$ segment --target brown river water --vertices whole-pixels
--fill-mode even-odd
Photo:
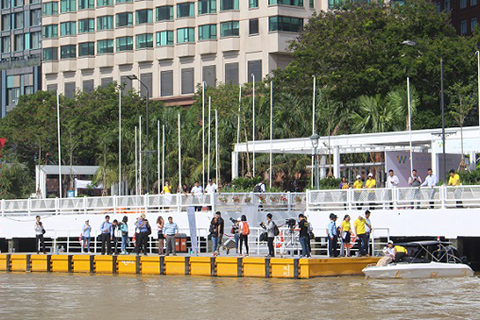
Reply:
[[[406,280],[366,280],[362,277],[338,277],[295,280],[239,278],[220,278],[181,276],[137,276],[19,273],[0,273],[0,319],[197,319],[427,319],[480,319],[480,279],[477,275],[471,278]]]

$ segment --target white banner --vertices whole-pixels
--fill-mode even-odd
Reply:
[[[190,231],[191,241],[192,246],[192,250],[196,255],[198,252],[197,235],[196,222],[195,211],[195,207],[187,207],[187,213]]]

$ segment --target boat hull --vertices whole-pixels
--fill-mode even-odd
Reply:
[[[368,266],[362,270],[367,278],[398,278],[402,279],[415,278],[435,278],[458,277],[469,277],[474,275],[473,270],[468,265],[462,264],[453,264],[445,263],[432,262],[428,263],[418,263],[408,264],[406,263],[392,264],[380,267],[374,266]]]

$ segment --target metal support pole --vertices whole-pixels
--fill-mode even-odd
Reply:
[[[253,92],[252,111],[252,115],[253,119],[252,124],[253,122],[252,129],[252,140],[253,148],[252,152],[253,156],[253,163],[252,176],[255,177],[256,168],[255,155],[255,76],[253,73],[251,74],[253,81]]]
[[[122,131],[121,133],[122,115],[121,113],[122,109],[121,107],[122,103],[122,92],[123,91],[119,90],[119,152],[119,174],[118,195],[122,195],[121,189],[122,187],[122,157],[121,159],[122,151],[122,141],[121,137]]]
[[[442,143],[443,151],[442,149],[443,155],[443,171],[444,181],[446,181],[446,171],[447,173],[446,164],[446,155],[445,128],[445,122],[444,91],[443,70],[443,58],[440,59],[441,69],[441,103],[442,123]]]
[[[59,185],[59,197],[62,198],[63,196],[62,179],[62,175],[61,154],[61,139],[60,118],[60,96],[58,92],[57,93],[57,123],[58,143],[58,165]]]

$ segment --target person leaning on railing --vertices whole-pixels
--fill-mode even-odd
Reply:
[[[437,177],[433,174],[433,172],[431,168],[429,168],[427,172],[428,173],[426,177],[425,176],[425,181],[419,186],[419,190],[421,187],[425,187],[425,186],[431,189],[430,194],[430,199],[433,200],[436,191],[435,187],[438,181]],[[434,207],[434,202],[435,201],[430,201],[430,208],[433,209]]]
[[[450,186],[457,187],[461,185],[460,181],[460,177],[458,173],[457,172],[456,174],[454,169],[452,169],[449,171],[450,177],[448,182],[448,186]],[[461,190],[462,189],[458,188],[454,191],[454,195],[455,199],[461,199]],[[456,200],[456,207],[459,208],[463,208],[462,201],[460,200]]]
[[[416,169],[412,169],[412,174],[409,178],[408,183],[410,186],[414,188],[413,191],[413,199],[416,200],[420,200],[420,191],[418,187],[420,187],[422,183],[422,180],[420,176],[418,176],[417,171]],[[412,210],[416,204],[416,209],[420,209],[419,202],[417,201],[416,203],[414,202],[411,203],[412,207],[411,208]]]

